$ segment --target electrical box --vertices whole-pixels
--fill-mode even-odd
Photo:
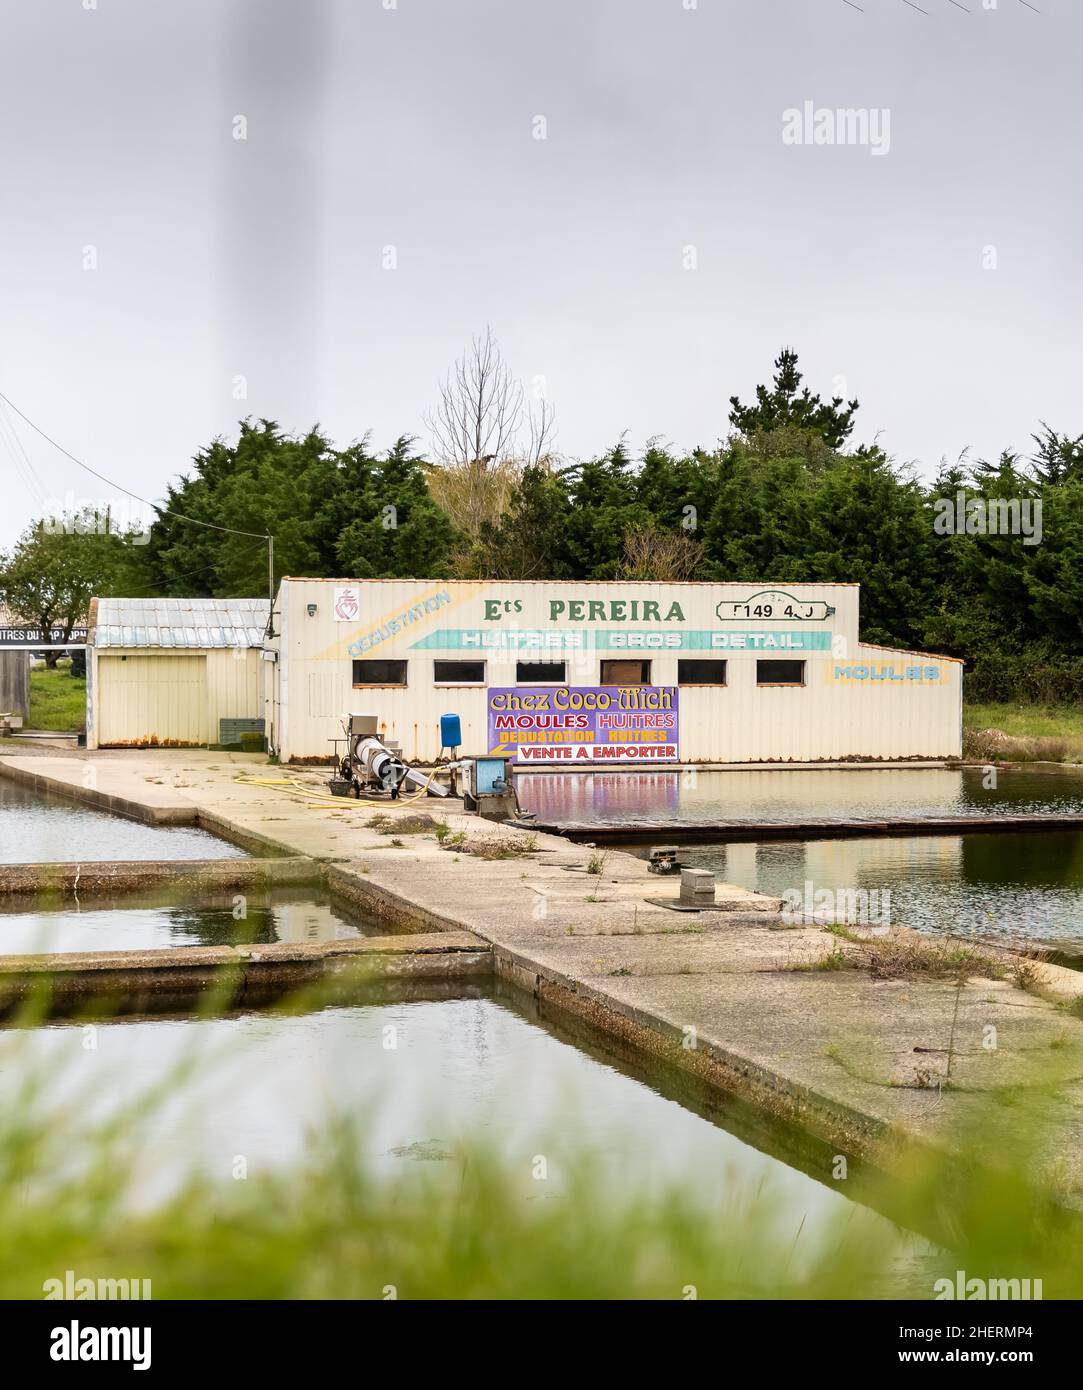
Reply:
[[[495,756],[482,756],[463,760],[462,764],[463,782],[462,796],[465,810],[493,819],[502,820],[517,817],[518,805],[512,781],[512,759]]]
[[[477,797],[499,795],[505,795],[511,784],[510,761],[503,757],[485,756],[468,760],[466,782],[471,795]]]
[[[351,737],[378,737],[378,716],[370,714],[354,714],[349,715],[349,733]]]

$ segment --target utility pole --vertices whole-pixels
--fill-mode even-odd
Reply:
[[[269,611],[267,633],[268,637],[274,637],[273,620],[274,582],[274,539],[272,535],[268,535],[268,585]]]
[[[268,596],[269,600],[268,621],[265,633],[265,642],[275,636],[273,623],[274,585],[274,537],[269,533],[266,537],[268,544]],[[276,751],[274,741],[274,682],[277,676],[277,669],[271,672],[271,698],[265,697],[265,722],[266,744],[268,753],[273,755]],[[261,674],[266,692],[266,677]],[[267,665],[263,663],[265,671]]]

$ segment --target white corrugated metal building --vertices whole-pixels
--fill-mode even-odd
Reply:
[[[956,659],[871,646],[858,641],[859,587],[851,584],[725,584],[367,580],[285,578],[277,594],[266,666],[269,742],[284,762],[326,759],[347,713],[371,713],[411,760],[431,760],[441,753],[440,716],[452,712],[463,721],[463,753],[505,752],[522,765],[547,768],[673,763],[779,763],[956,758],[962,753],[962,667]]]
[[[262,670],[262,652],[270,604],[265,598],[102,598],[92,600],[88,627],[87,747],[199,746],[220,744],[223,720],[263,721],[265,715]]]

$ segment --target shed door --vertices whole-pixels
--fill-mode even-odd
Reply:
[[[98,742],[100,746],[172,744],[198,745],[212,742],[208,725],[207,659],[203,655],[103,656],[98,658],[97,705]]]

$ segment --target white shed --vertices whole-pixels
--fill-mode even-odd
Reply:
[[[88,637],[87,747],[202,746],[239,743],[241,733],[262,734],[265,713],[262,671],[262,652],[269,611],[268,600],[249,598],[103,598],[91,600]]]

